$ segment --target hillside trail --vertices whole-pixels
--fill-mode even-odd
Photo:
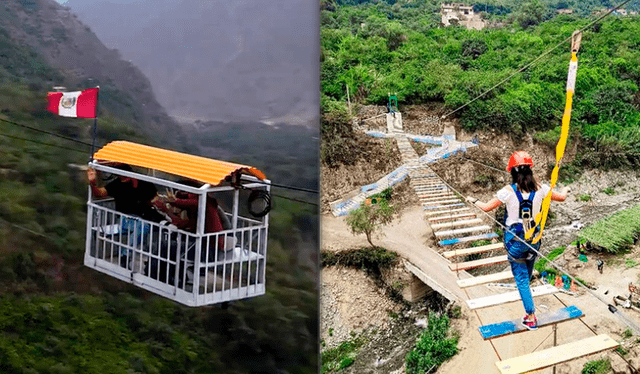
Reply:
[[[445,266],[438,266],[446,260],[426,246],[432,231],[423,219],[423,209],[419,207],[408,207],[389,225],[382,228],[382,235],[373,239],[373,243],[396,253],[417,265],[420,261],[431,264],[429,275],[453,291],[461,299],[462,318],[452,320],[453,327],[460,333],[459,353],[440,367],[436,373],[454,374],[467,373],[499,373],[494,362],[548,348],[553,346],[552,327],[541,328],[535,331],[508,336],[493,340],[493,344],[482,339],[478,331],[478,326],[518,318],[525,314],[520,301],[471,312],[463,301],[497,293],[496,288],[487,286],[461,290],[455,285],[456,275]],[[595,329],[596,333],[606,333],[620,341],[625,327],[607,310],[605,305],[582,290],[577,296],[560,293],[555,296],[543,296],[535,299],[539,312],[556,311],[565,305],[575,305],[585,313],[584,322]],[[627,286],[630,281],[638,282],[638,268],[621,268],[613,266],[607,267],[604,274],[599,274],[594,260],[585,264],[577,260],[577,255],[565,254],[565,267],[574,271],[583,279],[596,284],[596,292],[609,301],[613,295],[628,295]],[[364,235],[355,236],[350,231],[344,218],[325,214],[322,218],[322,250],[336,251],[369,246]],[[557,345],[595,335],[578,319],[557,325]],[[602,353],[555,366],[557,374],[580,372],[586,362],[603,357],[610,357],[616,371],[624,372],[625,364],[615,353]],[[362,286],[345,279],[341,281],[332,276],[331,282],[340,281],[339,288],[343,290],[357,289]],[[622,312],[640,324],[640,313],[626,309]],[[542,373],[552,373],[552,367],[537,372]],[[352,305],[359,300],[349,300]],[[514,291],[506,288],[505,292]]]

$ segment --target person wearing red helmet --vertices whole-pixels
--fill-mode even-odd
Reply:
[[[496,197],[486,203],[476,200],[474,204],[487,213],[504,203],[506,205],[505,222],[507,229],[504,234],[504,242],[514,278],[522,300],[526,314],[522,321],[523,325],[530,330],[537,330],[537,319],[535,315],[535,307],[530,288],[530,281],[532,277],[533,268],[537,255],[529,246],[539,250],[541,242],[533,244],[529,241],[525,244],[524,233],[535,225],[535,216],[540,212],[543,199],[549,192],[551,188],[548,184],[538,184],[532,173],[533,161],[530,155],[524,151],[517,151],[510,157],[507,168],[512,177],[512,184],[504,187],[496,193]],[[565,187],[562,192],[552,192],[551,199],[555,201],[565,201],[570,188]],[[532,238],[540,231],[538,226]],[[521,241],[514,237],[520,237]]]

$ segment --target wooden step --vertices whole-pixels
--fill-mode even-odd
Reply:
[[[468,213],[457,214],[455,215],[441,216],[430,218],[427,219],[430,224],[439,222],[453,220],[463,218],[469,218],[476,217],[476,213],[470,212]]]
[[[425,192],[440,191],[444,190],[448,190],[450,189],[446,186],[425,186],[419,185],[421,186],[411,186],[415,189],[414,190]]]
[[[429,210],[444,209],[456,207],[465,206],[465,203],[456,203],[454,204],[435,205],[433,206],[423,206],[424,211],[425,210]]]
[[[504,248],[504,243],[495,243],[497,244],[492,244],[474,247],[451,251],[447,251],[442,254],[445,258],[450,258],[458,256],[474,254],[487,252],[493,250]]]
[[[460,200],[458,196],[452,193],[446,193],[444,194],[440,194],[440,196],[434,195],[423,197],[419,196],[419,200],[422,202],[429,202],[442,200],[451,199],[456,199]]]
[[[433,230],[445,228],[460,227],[458,226],[473,225],[480,224],[484,221],[478,218],[474,218],[476,219],[462,220],[449,222],[436,224],[431,224],[432,231]]]
[[[463,234],[475,233],[480,231],[484,231],[491,230],[491,226],[485,225],[478,226],[464,228],[451,230],[439,231],[434,233],[437,238],[448,236],[453,236]]]
[[[440,205],[454,203],[461,202],[461,200],[457,198],[453,199],[443,199],[434,201],[430,201],[422,202],[422,205],[425,206],[436,205]]]
[[[417,191],[416,193],[419,197],[424,198],[429,198],[445,196],[455,196],[455,194],[450,191],[446,190],[439,190],[441,191],[429,192],[425,192]]]
[[[471,211],[471,208],[464,207],[466,208],[461,208],[444,211],[425,212],[425,215],[430,216],[435,216],[448,215],[453,213],[456,214],[461,212],[470,211]]]
[[[501,272],[482,276],[474,277],[466,279],[457,280],[457,283],[460,288],[466,288],[488,283],[502,281],[512,279],[513,275],[511,270]]]
[[[480,333],[484,340],[487,340],[509,335],[527,331],[529,330],[522,324],[522,317],[518,319],[481,326],[479,328]],[[536,315],[538,322],[538,327],[542,327],[559,323],[583,317],[584,315],[581,310],[574,306],[569,306],[553,312]]]
[[[488,240],[499,237],[494,232],[490,233],[483,234],[466,237],[457,238],[442,240],[438,242],[440,246],[453,245],[473,241],[484,240]]]
[[[516,301],[521,300],[519,291],[513,291],[511,292],[488,296],[476,299],[468,300],[466,302],[470,309],[474,310]],[[557,288],[548,284],[546,285],[538,286],[531,289],[532,296],[534,297],[551,294],[558,292]]]
[[[599,335],[580,340],[513,358],[497,362],[495,362],[501,374],[509,374],[524,373],[545,368],[596,353],[618,347],[619,343],[614,340],[606,334]]]
[[[466,262],[449,264],[449,268],[453,271],[457,271],[466,270],[479,267],[488,266],[501,263],[508,262],[507,255],[503,255],[501,256],[497,256],[476,260]]]

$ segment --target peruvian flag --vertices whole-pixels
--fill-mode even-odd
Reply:
[[[60,116],[68,117],[87,118],[96,118],[97,114],[98,90],[100,90],[96,87],[82,91],[68,92],[49,92],[47,110]]]

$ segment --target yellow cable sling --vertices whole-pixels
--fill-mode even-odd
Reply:
[[[525,233],[525,239],[529,240],[532,236],[537,226],[540,225],[540,230],[537,236],[532,240],[532,244],[536,244],[541,239],[547,218],[550,206],[552,193],[558,179],[559,169],[564,153],[569,133],[573,93],[574,95],[576,77],[578,64],[577,53],[579,49],[581,41],[581,31],[575,31],[572,35],[571,57],[567,79],[566,94],[566,102],[562,121],[561,134],[556,147],[556,163],[552,172],[549,191],[542,203],[541,211],[536,215],[535,220],[536,225]]]

